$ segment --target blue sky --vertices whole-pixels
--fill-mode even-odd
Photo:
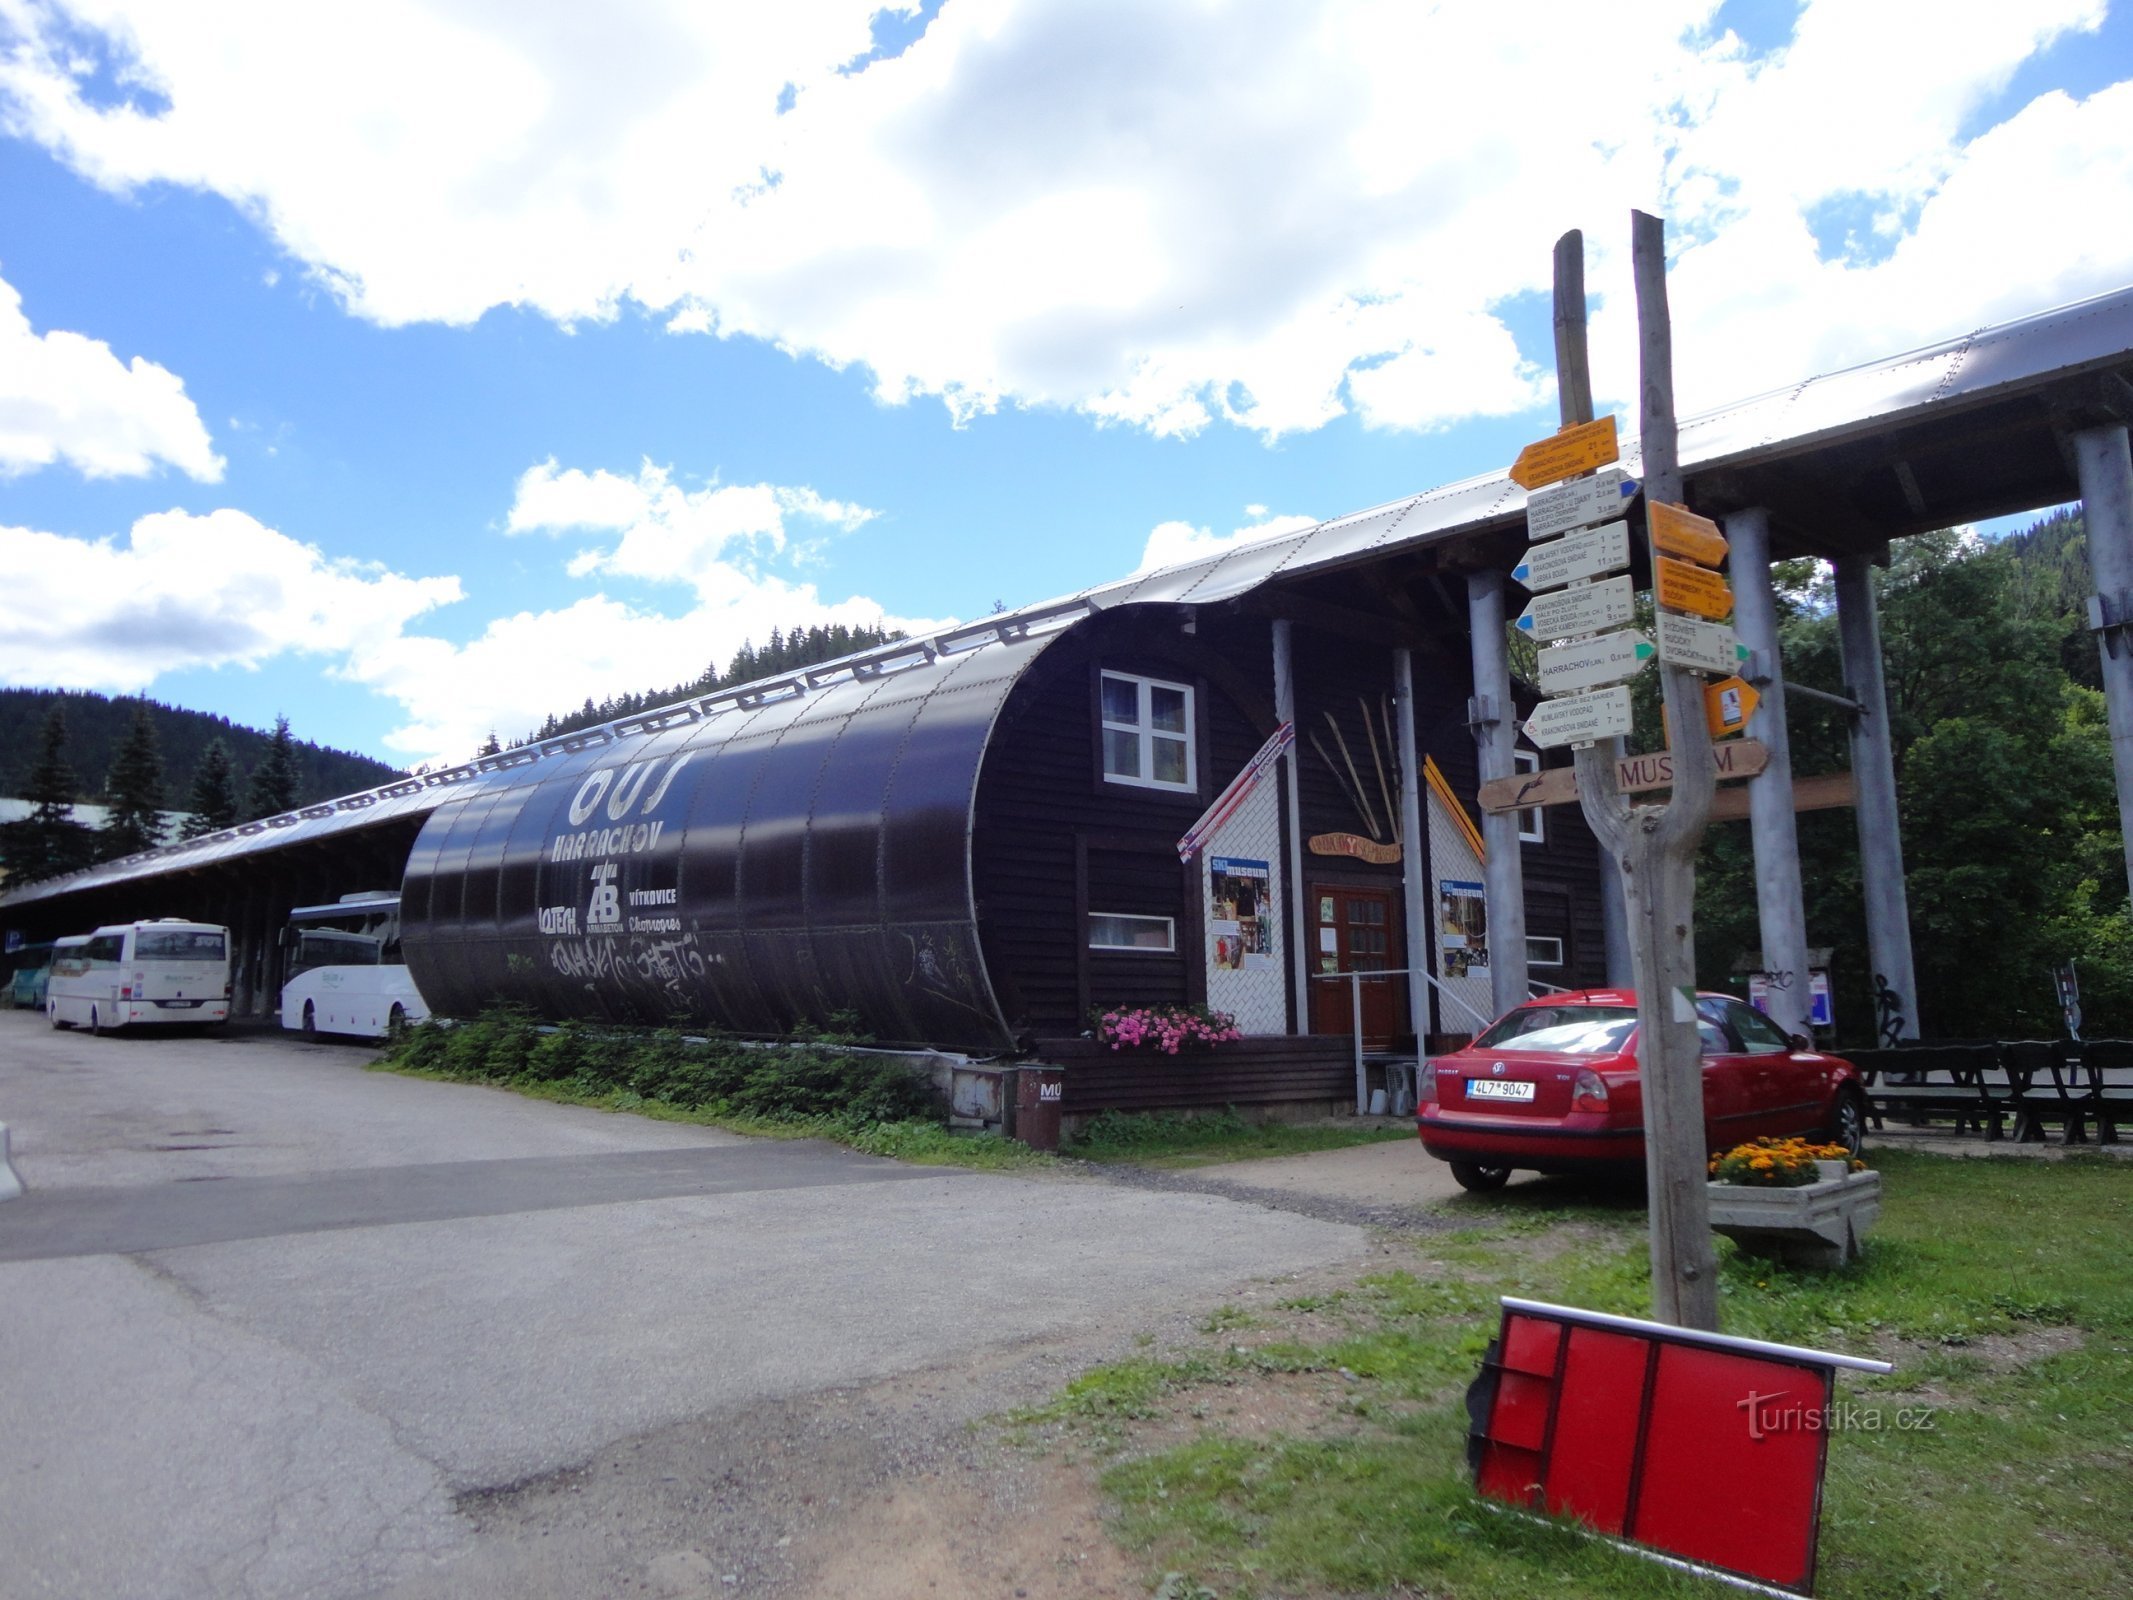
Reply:
[[[1590,7],[1255,0],[954,0],[886,11],[867,0],[717,7],[638,0],[603,8],[412,0],[332,11],[211,0],[169,6],[0,0],[0,681],[135,691],[409,763],[461,756],[492,727],[508,738],[586,697],[674,682],[793,621],[931,623],[1064,592],[1209,543],[1285,528],[1498,467],[1554,420],[1545,289],[1554,235],[1587,230],[1597,385],[1619,403],[1633,381],[1626,275],[1628,209],[1670,219],[1680,389],[1690,410],[2133,281],[2133,23],[2093,0],[1941,6],[1928,33],[1909,4],[1651,4],[1617,9],[1597,36]]]

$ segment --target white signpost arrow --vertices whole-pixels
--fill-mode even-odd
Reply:
[[[1566,481],[1531,493],[1527,502],[1528,536],[1532,539],[1545,539],[1577,528],[1617,518],[1639,490],[1639,483],[1619,468],[1607,468],[1589,477]]]
[[[1583,579],[1596,578],[1626,569],[1629,564],[1629,538],[1627,521],[1618,520],[1555,540],[1530,546],[1520,564],[1512,569],[1511,577],[1530,591],[1541,592]]]
[[[1595,633],[1631,622],[1634,617],[1634,594],[1630,577],[1626,575],[1534,597],[1516,620],[1516,626],[1528,636],[1541,640],[1552,640],[1585,633]]]
[[[1528,737],[1537,747],[1548,748],[1571,744],[1583,744],[1631,733],[1633,723],[1631,697],[1628,687],[1615,687],[1564,696],[1542,702],[1522,726]]]
[[[1550,646],[1538,652],[1539,687],[1551,696],[1618,682],[1632,676],[1654,657],[1654,645],[1642,632],[1631,629],[1609,632],[1587,640]]]
[[[1731,626],[1699,621],[1669,612],[1655,612],[1657,649],[1661,661],[1701,671],[1728,674],[1738,672],[1750,653],[1739,643]]]

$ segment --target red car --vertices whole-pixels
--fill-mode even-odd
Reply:
[[[1430,1062],[1432,1080],[1418,1114],[1418,1133],[1425,1152],[1449,1163],[1457,1183],[1474,1192],[1500,1188],[1515,1169],[1562,1173],[1634,1170],[1644,1159],[1634,993],[1618,990],[1589,990],[1539,997],[1509,1011],[1466,1048]],[[1702,1038],[1706,1146],[1715,1152],[1758,1137],[1810,1134],[1859,1152],[1869,1109],[1858,1071],[1849,1062],[1814,1049],[1738,999],[1705,993],[1696,1000]]]

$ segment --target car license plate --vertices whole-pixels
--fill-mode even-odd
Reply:
[[[1537,1087],[1533,1082],[1501,1079],[1470,1079],[1467,1084],[1467,1094],[1469,1098],[1493,1099],[1511,1101],[1532,1101]]]

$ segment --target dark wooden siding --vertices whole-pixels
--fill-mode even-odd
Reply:
[[[972,839],[974,886],[987,969],[1008,1021],[1018,1034],[1078,1034],[1090,1006],[1184,1002],[1205,997],[1196,873],[1177,859],[1174,844],[1271,731],[1271,655],[1267,624],[1249,619],[1206,619],[1197,635],[1184,634],[1175,610],[1152,609],[1093,618],[1046,652],[1012,694],[990,744],[979,785]],[[1194,690],[1198,790],[1192,794],[1149,790],[1103,781],[1097,736],[1096,673],[1105,668],[1189,684]],[[1101,954],[1087,950],[1086,917],[1093,910],[1173,916],[1177,927],[1176,953]]]
[[[1355,1083],[1351,1042],[1343,1036],[1253,1037],[1206,1051],[1169,1056],[1154,1052],[1116,1052],[1079,1038],[1040,1041],[1040,1057],[1063,1067],[1062,1112],[1068,1116],[1085,1116],[1108,1110],[1146,1111],[1339,1102],[1352,1103]]]

